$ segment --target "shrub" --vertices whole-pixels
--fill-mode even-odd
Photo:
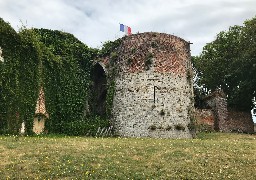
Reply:
[[[145,58],[144,65],[145,63],[145,70],[149,70],[151,65],[152,65],[153,62],[152,57],[153,59],[153,54],[152,53],[148,53]]]
[[[151,42],[151,46],[152,48],[156,48],[157,47],[157,43],[155,42]]]
[[[132,59],[130,58],[128,58],[127,63],[129,66],[132,62]]]
[[[62,129],[62,133],[67,135],[82,136],[96,136],[97,130],[100,128],[105,128],[110,127],[109,121],[106,119],[97,116],[93,118],[88,118],[84,120],[80,120],[68,122],[61,123],[58,125],[60,125]]]
[[[188,124],[188,127],[189,131],[194,131],[196,128],[195,123],[191,122]]]
[[[197,125],[196,126],[196,131],[199,132],[208,132],[209,133],[214,131],[213,126],[206,124],[199,124]]]
[[[168,131],[172,130],[172,126],[167,126],[166,129]]]
[[[158,129],[157,128],[157,126],[155,125],[151,125],[151,127],[150,125],[148,129],[153,131],[154,130]]]
[[[175,124],[175,129],[180,131],[182,131],[180,130],[185,131],[185,127],[181,124],[177,124],[176,126]]]
[[[165,114],[164,110],[162,109],[159,114],[162,116],[166,115]]]

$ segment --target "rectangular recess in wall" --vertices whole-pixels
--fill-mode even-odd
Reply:
[[[154,103],[155,105],[156,95],[156,86],[154,86]]]

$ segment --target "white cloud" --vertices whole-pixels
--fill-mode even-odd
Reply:
[[[73,34],[83,42],[92,47],[100,46],[102,42],[115,39],[124,35],[119,32],[119,23],[123,23],[132,27],[133,33],[140,32],[157,31],[176,35],[184,39],[193,43],[191,48],[193,56],[199,54],[205,44],[213,40],[217,33],[223,30],[227,30],[229,26],[232,26],[237,24],[241,25],[244,20],[254,17],[256,14],[255,10],[256,4],[256,0],[217,0],[213,1],[207,0],[203,1],[199,0],[131,0],[72,0],[17,0],[0,0],[0,17],[9,22],[17,31],[21,24],[20,20],[29,27],[44,28],[62,30]]]

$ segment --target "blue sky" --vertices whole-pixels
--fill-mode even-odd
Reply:
[[[246,19],[250,19],[256,15],[256,0],[203,0],[117,0],[0,0],[0,17],[7,21],[17,30],[24,24],[27,28],[33,27],[60,30],[74,34],[80,40],[91,47],[100,47],[102,43],[108,40],[113,40],[125,35],[119,31],[119,22],[132,27],[132,33],[156,31],[175,35],[193,43],[191,46],[191,51],[192,55],[198,55],[205,44],[214,40],[216,34],[223,30],[227,30],[229,26],[237,25],[241,25]]]

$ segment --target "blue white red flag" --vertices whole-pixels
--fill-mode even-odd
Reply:
[[[123,24],[120,24],[120,31],[124,32],[128,35],[131,35],[131,28],[130,27]]]

